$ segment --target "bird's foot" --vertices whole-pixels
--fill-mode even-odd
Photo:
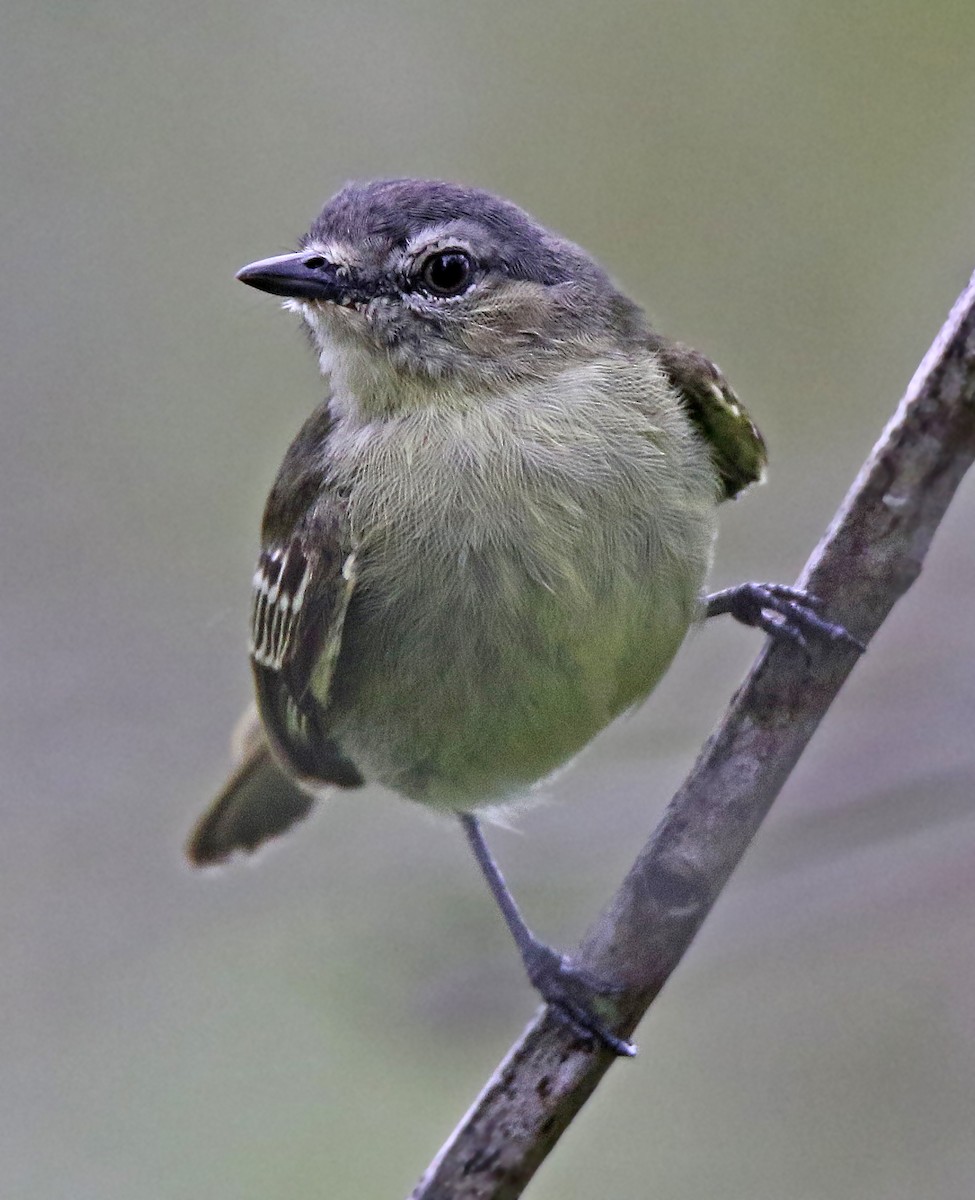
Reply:
[[[800,589],[781,584],[747,582],[708,596],[705,601],[705,616],[710,617],[727,613],[743,624],[761,629],[774,639],[790,641],[809,655],[808,636],[823,638],[836,642],[844,642],[863,653],[865,645],[839,624],[828,621],[820,614],[824,604],[822,600]]]
[[[534,939],[524,952],[523,957],[530,981],[557,1016],[590,1043],[599,1042],[620,1056],[632,1057],[638,1052],[635,1045],[613,1033],[598,1012],[600,996],[609,997],[618,994],[623,988],[609,983],[541,942]]]

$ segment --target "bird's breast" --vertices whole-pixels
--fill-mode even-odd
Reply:
[[[622,710],[649,692],[684,638],[710,558],[714,502],[707,480],[688,490],[696,465],[691,453],[686,464],[636,421],[624,430],[570,421],[545,431],[538,420],[517,422],[461,413],[450,420],[428,420],[336,442],[336,478],[346,495],[360,569],[334,684],[334,704],[344,749],[364,773],[419,799],[460,807],[509,795],[552,771]]]

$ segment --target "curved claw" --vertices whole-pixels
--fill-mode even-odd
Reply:
[[[596,1010],[598,997],[616,995],[624,990],[621,985],[611,983],[540,942],[535,942],[525,957],[530,981],[556,1015],[588,1041],[600,1042],[619,1056],[634,1057],[637,1052],[636,1046],[612,1032]]]
[[[592,1014],[585,1009],[565,1000],[548,1000],[548,1004],[554,1014],[586,1040],[600,1042],[619,1057],[635,1057],[638,1052],[637,1045],[614,1034],[604,1025],[594,1020]]]

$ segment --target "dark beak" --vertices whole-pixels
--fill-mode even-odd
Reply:
[[[336,275],[337,267],[319,255],[307,251],[298,253],[276,256],[246,265],[237,272],[236,278],[248,285],[277,296],[338,302],[342,292]]]

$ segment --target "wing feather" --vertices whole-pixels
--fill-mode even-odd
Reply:
[[[356,581],[356,562],[344,520],[333,504],[317,510],[287,542],[264,546],[255,575],[252,615],[251,654],[259,710],[274,755],[291,774],[313,786],[331,783],[349,787],[363,783],[360,775],[328,735],[327,716],[330,686],[341,646],[344,623]]]
[[[658,334],[652,334],[650,347],[656,351],[665,371],[682,398],[690,418],[707,442],[726,499],[733,498],[751,484],[763,481],[767,461],[767,452],[764,439],[719,368],[703,354],[679,343],[673,342]]]

